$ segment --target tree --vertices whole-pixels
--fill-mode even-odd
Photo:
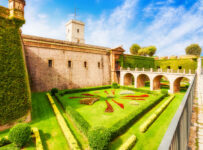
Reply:
[[[147,56],[148,55],[148,51],[147,47],[146,47],[139,49],[138,54],[138,55],[143,56]]]
[[[130,53],[134,55],[137,55],[140,48],[141,50],[141,47],[137,44],[133,44],[130,48]]]
[[[149,56],[153,56],[156,52],[157,48],[154,46],[151,46],[147,47],[147,53]]]
[[[200,56],[202,50],[200,46],[197,44],[192,44],[188,46],[188,48],[187,46],[185,50],[187,55],[193,55]]]

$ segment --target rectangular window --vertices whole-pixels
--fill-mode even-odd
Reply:
[[[167,69],[170,69],[172,67],[168,66],[167,65]]]
[[[182,66],[178,66],[178,69],[182,69]]]
[[[48,66],[51,68],[53,64],[53,61],[52,60],[48,60]]]
[[[100,66],[100,62],[98,62],[98,68],[100,68],[101,64]]]
[[[77,33],[79,33],[79,29],[77,29]]]
[[[68,68],[71,68],[72,66],[72,62],[70,61],[68,61]]]
[[[84,67],[87,68],[87,62],[85,60],[84,65]]]
[[[157,66],[157,69],[160,69],[160,66]]]

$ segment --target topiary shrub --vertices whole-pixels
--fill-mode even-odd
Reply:
[[[54,96],[55,96],[56,92],[57,94],[59,90],[56,88],[52,88],[51,91],[51,95]]]
[[[192,44],[188,46],[185,50],[187,55],[193,55],[200,56],[202,50],[200,46],[197,44]]]
[[[119,87],[118,83],[114,82],[112,84],[112,88],[116,89],[120,88]]]
[[[28,124],[22,123],[20,124],[18,124],[12,128],[9,132],[9,134],[8,139],[16,145],[16,146],[21,147],[27,143],[30,137],[31,133],[31,128]]]
[[[7,145],[11,143],[7,138],[4,138],[0,139],[0,147]]]
[[[88,132],[88,139],[90,146],[93,150],[106,150],[108,149],[109,141],[110,143],[111,134],[110,130],[103,127],[96,127],[92,129]]]
[[[137,44],[133,44],[130,48],[130,53],[134,55],[137,55],[138,54],[138,50],[142,48]]]

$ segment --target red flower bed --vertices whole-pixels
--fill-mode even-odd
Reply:
[[[161,83],[161,85],[168,85],[170,84],[165,83]]]
[[[115,90],[111,90],[112,94],[115,95]]]
[[[105,103],[106,101],[107,107],[105,111],[106,112],[113,112],[114,111],[113,108],[110,103],[106,100]]]
[[[106,91],[103,92],[106,93],[107,95],[110,94]]]
[[[145,94],[143,95],[138,95],[140,96],[135,95],[131,95],[123,96],[124,97],[133,97],[131,98],[136,97],[149,97],[149,95]]]
[[[88,96],[93,96],[95,95],[89,94],[83,94],[81,95]]]
[[[123,104],[118,102],[113,99],[112,100],[112,101],[122,108],[123,109],[124,109],[124,105]]]

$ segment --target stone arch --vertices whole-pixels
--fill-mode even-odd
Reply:
[[[164,77],[170,82],[169,80],[166,76],[162,75],[158,75],[154,77],[153,82],[153,90],[157,90],[161,88],[161,78]],[[169,87],[170,85],[170,84],[169,82]],[[152,83],[151,82],[151,84],[152,84]]]
[[[180,84],[183,78],[187,78],[185,79],[189,80],[190,83],[190,79],[186,77],[178,77],[174,80],[173,85],[173,93],[181,92],[180,91]]]
[[[137,77],[137,88],[144,87],[145,86],[145,82],[148,81],[150,81],[150,79],[148,75],[144,74],[139,74]]]
[[[130,73],[126,73],[124,76],[124,85],[133,85],[134,79],[134,75]]]

